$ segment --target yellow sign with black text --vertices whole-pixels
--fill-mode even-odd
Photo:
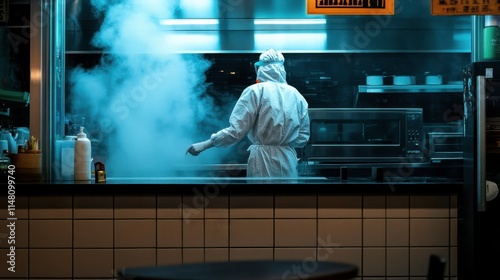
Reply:
[[[307,0],[307,13],[310,14],[339,15],[394,15],[394,0]]]
[[[500,15],[500,4],[498,0],[431,0],[431,14],[434,15]]]

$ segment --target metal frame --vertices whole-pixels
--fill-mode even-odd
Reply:
[[[42,166],[43,178],[50,181],[55,171],[58,167],[57,163],[53,161],[55,148],[57,126],[64,126],[61,113],[64,105],[64,66],[65,0],[31,0],[30,5],[30,93],[31,100],[30,113],[30,134],[39,140],[39,146],[42,151]]]

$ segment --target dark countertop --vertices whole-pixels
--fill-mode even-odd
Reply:
[[[164,177],[108,178],[102,183],[96,183],[93,177],[91,181],[58,180],[49,182],[45,181],[16,181],[16,189],[18,193],[43,194],[48,192],[53,193],[129,193],[133,194],[150,193],[192,193],[195,188],[205,193],[222,192],[271,193],[361,193],[430,192],[455,192],[463,185],[460,180],[438,177],[385,177],[381,182],[369,177],[351,177],[343,181],[338,177],[326,177],[314,176],[312,177],[300,177],[296,179],[268,179],[264,181],[259,179],[242,177]]]
[[[92,175],[92,179],[88,181],[62,180],[44,181],[19,181],[20,184],[60,184],[83,185],[113,185],[134,184],[147,185],[151,184],[168,185],[191,185],[220,184],[234,185],[277,184],[297,185],[304,184],[323,184],[334,185],[366,184],[370,185],[391,184],[452,184],[461,183],[461,181],[453,178],[420,176],[396,177],[385,177],[377,179],[372,177],[350,177],[343,179],[339,177],[309,176],[301,176],[297,178],[256,178],[215,176],[203,177],[122,177],[107,177],[105,182],[97,183]]]

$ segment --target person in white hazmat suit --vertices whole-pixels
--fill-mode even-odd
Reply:
[[[297,89],[287,84],[286,79],[286,72],[284,66],[284,56],[279,52],[273,49],[269,49],[260,55],[259,60],[255,64],[257,83],[245,88],[235,105],[229,119],[230,126],[215,133],[206,141],[193,144],[189,147],[186,153],[196,156],[205,150],[212,147],[226,147],[238,142],[247,136],[252,143],[248,149],[250,153],[247,162],[247,177],[298,177],[298,160],[295,148],[304,147],[309,139],[310,133],[310,126],[307,102]]]

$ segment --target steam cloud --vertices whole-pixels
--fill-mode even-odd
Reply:
[[[70,69],[68,77],[70,91],[69,98],[71,113],[85,116],[85,131],[92,142],[94,162],[101,161],[105,163],[107,175],[111,177],[133,177],[176,176],[179,169],[186,173],[190,168],[182,170],[182,166],[210,163],[217,163],[224,149],[213,149],[205,151],[202,156],[194,157],[184,154],[191,143],[208,139],[211,133],[227,125],[227,120],[218,125],[215,120],[221,119],[220,111],[213,107],[213,100],[206,95],[205,72],[212,64],[200,55],[190,54],[181,54],[169,44],[166,30],[159,30],[158,18],[170,15],[175,11],[174,1],[150,0],[129,0],[123,1],[91,0],[95,12],[103,16],[103,24],[92,40],[93,45],[102,49],[104,53],[99,64],[90,69],[86,69],[80,66]]]

